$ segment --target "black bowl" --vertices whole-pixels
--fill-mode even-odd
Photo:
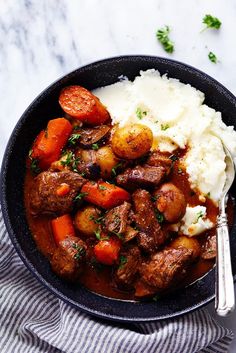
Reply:
[[[48,289],[65,302],[93,315],[112,320],[128,322],[151,321],[174,317],[196,309],[210,302],[214,297],[214,270],[211,270],[208,274],[191,285],[155,302],[137,302],[116,300],[95,294],[82,287],[68,284],[56,276],[51,270],[48,262],[36,247],[27,224],[23,199],[23,188],[26,156],[35,137],[49,119],[61,116],[62,112],[58,103],[59,90],[68,85],[78,84],[87,88],[92,89],[117,82],[119,76],[124,75],[132,80],[142,70],[153,68],[158,69],[161,73],[190,84],[206,94],[206,104],[221,112],[226,125],[236,125],[236,98],[225,88],[219,83],[201,71],[184,64],[164,58],[145,56],[122,56],[96,62],[78,69],[58,80],[42,92],[27,109],[18,122],[10,138],[5,154],[2,166],[1,181],[1,198],[3,215],[8,232],[14,246],[24,263],[36,278]],[[231,235],[231,242],[233,273],[236,274],[236,241],[234,237],[236,233],[236,223],[234,223]],[[235,194],[235,187],[232,193]]]

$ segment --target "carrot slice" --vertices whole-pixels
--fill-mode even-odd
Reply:
[[[101,240],[95,245],[94,249],[94,253],[97,260],[98,261],[103,264],[108,265],[113,265],[118,259],[119,253],[121,246],[120,240],[117,238],[113,237],[107,240]]]
[[[39,165],[41,169],[46,169],[50,166],[52,162],[56,161],[59,158],[61,151],[65,145],[72,131],[72,126],[68,120],[64,118],[58,118],[49,121],[46,130],[41,131],[37,137],[33,145],[31,157],[39,160]]]
[[[113,184],[110,184],[106,182],[101,181],[97,182],[89,181],[88,182],[84,184],[80,192],[85,194],[84,199],[88,202],[92,203],[98,206],[102,207],[106,209],[112,208],[121,204],[125,201],[128,201],[130,198],[130,194],[125,190]]]
[[[89,91],[83,87],[79,86],[70,86],[63,89],[59,97],[59,103],[64,111],[72,117],[90,125],[95,125],[102,124],[109,119],[109,113],[97,97],[95,96]]]
[[[70,215],[69,214],[65,214],[65,215],[58,217],[52,220],[51,223],[54,239],[57,245],[59,245],[60,242],[66,239],[66,237],[71,236],[75,236],[75,232],[72,219]]]

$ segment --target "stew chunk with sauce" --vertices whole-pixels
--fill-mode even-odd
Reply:
[[[187,207],[193,207],[200,204],[196,190],[192,192],[188,180],[188,176],[182,166],[186,150],[176,150],[174,154],[163,153],[157,148],[153,149],[153,135],[151,129],[140,123],[121,128],[112,124],[109,113],[100,100],[85,88],[75,85],[64,88],[58,98],[59,104],[64,112],[64,116],[51,119],[36,136],[27,160],[27,170],[25,184],[25,204],[29,225],[39,250],[47,257],[55,274],[67,281],[79,283],[94,291],[108,296],[127,299],[139,299],[172,290],[192,281],[211,268],[215,255],[215,228],[211,229],[197,236],[191,237],[183,232],[183,220]],[[210,199],[204,203],[210,218],[213,222],[217,214],[217,209]]]

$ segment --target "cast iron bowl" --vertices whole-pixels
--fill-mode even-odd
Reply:
[[[27,224],[23,199],[23,188],[25,172],[25,161],[33,140],[40,130],[45,127],[48,120],[62,115],[62,111],[58,103],[59,91],[66,86],[76,84],[92,89],[116,82],[122,74],[132,80],[142,70],[154,68],[159,70],[161,74],[166,74],[170,77],[176,78],[195,87],[206,94],[206,104],[221,112],[226,125],[236,125],[236,99],[228,90],[215,80],[204,73],[190,66],[169,59],[147,56],[123,56],[108,59],[93,63],[80,68],[66,75],[51,85],[40,94],[27,109],[18,122],[10,138],[5,154],[2,166],[1,181],[1,192],[2,210],[6,226],[13,245],[25,264],[34,276],[49,290],[65,302],[93,315],[112,320],[128,322],[151,321],[174,317],[196,309],[210,302],[214,297],[214,269],[193,284],[155,302],[144,302],[122,301],[101,296],[89,291],[81,286],[70,285],[58,277],[51,271],[49,263],[37,249]],[[235,221],[231,233],[231,242],[233,273],[236,274],[236,223]],[[235,196],[235,185],[231,193]]]

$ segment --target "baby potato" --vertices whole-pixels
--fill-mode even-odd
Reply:
[[[98,228],[98,224],[94,221],[100,216],[100,212],[93,206],[87,206],[82,209],[81,209],[76,213],[74,222],[75,224],[76,229],[83,234],[87,236],[95,235],[94,234],[94,233]]]
[[[122,158],[127,159],[135,159],[140,157],[147,153],[150,149],[152,145],[153,139],[153,135],[151,129],[146,126],[139,124],[134,124],[127,126],[116,129],[112,137],[112,149],[116,155]]]
[[[106,179],[107,178],[111,177],[112,169],[114,167],[120,162],[114,154],[111,147],[107,146],[105,146],[100,148],[99,148],[97,152],[96,153],[96,158],[97,162],[100,167],[101,171],[101,176]]]
[[[191,250],[193,250],[193,257],[196,258],[200,256],[201,248],[199,243],[197,239],[188,237],[183,235],[182,235],[178,237],[171,242],[170,246],[175,249],[181,246]]]

